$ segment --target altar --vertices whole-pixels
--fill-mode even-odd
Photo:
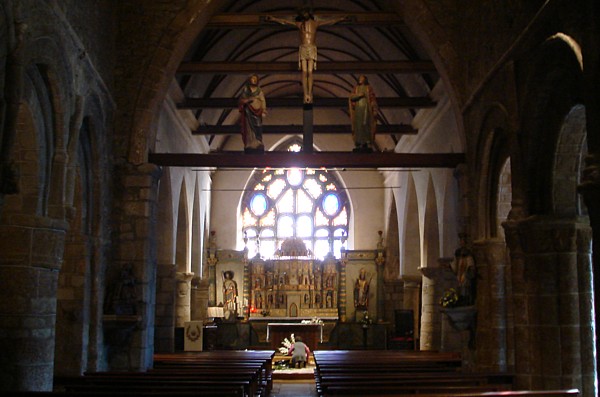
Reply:
[[[323,324],[313,323],[267,323],[267,340],[270,344],[271,348],[276,350],[282,346],[282,341],[286,338],[290,339],[291,334],[302,337],[303,341],[312,351],[318,347],[318,344],[323,342]]]

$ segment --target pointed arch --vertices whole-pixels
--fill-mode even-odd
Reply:
[[[443,243],[442,256],[449,256],[450,252],[449,247],[454,247],[455,241],[458,234],[457,225],[459,210],[458,197],[459,199],[459,189],[457,181],[452,175],[452,173],[448,173],[445,180],[446,186],[444,190],[442,223],[441,227],[441,231],[443,238]]]
[[[523,187],[527,194],[529,214],[550,214],[553,210],[553,172],[556,160],[557,146],[565,118],[576,105],[583,104],[584,81],[579,47],[573,39],[561,32],[547,39],[532,56],[528,63],[529,80],[525,92],[522,126],[523,134],[521,138],[524,150],[528,153],[524,163],[527,172]]]
[[[174,242],[175,238],[174,233],[174,220],[173,216],[174,212],[170,170],[167,166],[164,170],[159,183],[158,196],[157,222],[160,226],[157,230],[157,258],[159,264],[170,264],[175,263],[175,259]]]
[[[437,206],[437,200],[432,178],[429,176],[428,183],[424,217],[423,240],[422,248],[423,252],[423,263],[424,267],[437,267],[440,256],[440,245],[439,226]]]
[[[392,197],[391,207],[388,219],[388,226],[385,238],[386,241],[384,245],[386,248],[386,259],[384,273],[384,278],[387,280],[394,280],[399,278],[400,271],[399,250],[400,252],[399,241],[399,235],[398,216],[396,202]]]
[[[180,272],[185,273],[189,272],[190,259],[189,238],[190,237],[189,228],[188,204],[187,195],[186,182],[184,178],[182,182],[179,199],[177,214],[176,238],[175,247],[175,262],[177,266],[177,271]]]
[[[199,185],[196,177],[195,179],[195,184],[192,208],[192,217],[191,224],[192,228],[191,235],[191,270],[198,278],[202,273],[202,246],[201,213],[200,204]]]
[[[403,256],[402,265],[400,271],[400,276],[413,275],[420,275],[418,268],[422,265],[421,250],[421,238],[419,218],[419,210],[418,201],[414,179],[411,172],[407,179],[406,203],[405,207],[404,240],[402,245],[403,249],[401,255]]]
[[[93,178],[94,169],[91,126],[88,118],[82,122],[78,136],[77,146],[75,152],[71,154],[74,158],[73,195],[71,204],[76,213],[70,225],[65,242],[65,255],[58,279],[57,308],[55,347],[55,374],[64,375],[79,375],[87,370],[88,354],[92,309],[91,305],[93,296],[91,292],[92,278],[92,264],[94,252],[94,242],[92,232],[94,228],[94,213],[97,200],[94,193]],[[74,284],[72,280],[80,280]]]
[[[577,192],[577,187],[580,183],[583,167],[583,160],[587,154],[586,126],[585,107],[581,105],[576,105],[570,111],[565,118],[559,133],[553,172],[552,187],[552,205],[554,214],[564,217],[587,216],[587,210]]]

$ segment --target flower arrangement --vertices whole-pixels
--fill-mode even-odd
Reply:
[[[278,348],[279,352],[285,355],[288,355],[292,347],[295,342],[295,337],[293,333],[292,333],[290,337],[290,339],[286,338],[284,338],[284,340],[280,343],[284,346]]]
[[[448,288],[444,293],[439,302],[442,307],[447,308],[451,308],[468,305],[466,298],[457,292],[456,288]]]
[[[366,310],[363,315],[363,317],[360,321],[361,324],[365,327],[372,324],[372,320],[369,316],[368,312]]]
[[[301,323],[304,324],[323,324],[323,322],[320,318],[314,317],[312,319],[308,320],[302,320]]]

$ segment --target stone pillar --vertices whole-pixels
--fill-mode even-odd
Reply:
[[[594,284],[592,256],[592,229],[584,227],[577,229],[577,247],[578,251],[577,255],[578,283],[581,331],[581,345],[582,395],[597,395],[598,393],[596,378],[596,353],[597,345],[595,337],[595,333],[598,326],[593,315],[594,313]]]
[[[419,269],[423,275],[422,284],[422,309],[420,331],[419,340],[420,338],[420,350],[440,350],[441,346],[441,317],[439,300],[445,288],[443,280],[443,273],[450,271],[442,267],[425,267]]]
[[[58,276],[63,257],[65,242],[65,224],[47,218],[19,215],[19,225],[5,223],[0,226],[0,332],[0,351],[3,358],[0,362],[0,390],[25,391],[52,391],[54,361],[55,339],[56,299]]]
[[[589,284],[589,240],[584,237],[589,234],[589,226],[572,220],[542,217],[531,217],[518,222],[506,222],[505,226],[513,263],[513,287],[515,302],[515,335],[516,384],[518,388],[538,389],[546,385],[559,385],[564,388],[575,388],[595,391],[595,386],[588,383],[596,373],[589,373],[595,347],[590,328],[589,302],[591,298]]]
[[[157,275],[157,286],[155,312],[155,352],[169,353],[174,351],[175,305],[176,277],[176,264],[158,264]]]
[[[176,316],[175,327],[185,327],[185,322],[189,322],[191,318],[190,308],[191,300],[191,281],[194,275],[194,273],[177,272],[176,281],[177,279],[176,300]]]
[[[208,296],[208,289],[209,285],[207,279],[201,279],[197,277],[192,280],[191,312],[191,321],[207,320]]]
[[[421,298],[421,280],[413,280],[406,277],[404,278],[403,295],[403,309],[408,309],[413,310],[414,334],[415,342],[418,343],[420,339],[420,323],[419,318]]]
[[[208,279],[208,306],[216,306],[217,302],[216,291],[216,265],[218,261],[216,257],[209,257],[207,260],[209,272]]]
[[[503,372],[508,370],[508,355],[507,300],[506,290],[507,260],[506,244],[503,240],[497,239],[478,241],[474,243],[472,249],[475,259],[477,278],[476,304],[478,310],[476,339],[477,353],[477,368],[482,371],[497,372]]]
[[[115,233],[113,261],[107,272],[119,269],[125,264],[132,265],[137,285],[138,300],[136,313],[140,318],[139,323],[134,327],[131,341],[127,348],[114,349],[114,354],[109,363],[110,369],[117,370],[145,370],[153,366],[156,286],[157,258],[156,226],[158,191],[158,183],[161,173],[160,168],[153,164],[134,165],[125,163],[118,166],[114,173],[115,177]],[[125,326],[130,328],[130,323]]]
[[[595,319],[587,324],[595,324],[595,341],[600,340],[600,137],[598,129],[600,125],[600,116],[597,111],[600,103],[597,99],[599,94],[598,90],[592,89],[586,94],[594,96],[589,102],[597,105],[592,110],[591,106],[587,106],[586,118],[589,156],[587,156],[581,184],[578,189],[582,195],[588,211],[592,233],[591,239],[592,243],[591,261],[590,266],[594,274],[592,290]],[[594,373],[600,369],[600,354],[596,354],[593,365],[587,359],[587,354],[582,364],[585,370],[584,395],[597,395],[596,385],[600,380],[600,373],[592,384],[589,374]],[[598,66],[585,69],[594,82],[598,81]],[[587,343],[587,338],[581,348],[588,352],[595,352],[598,345]],[[590,306],[589,301],[582,304],[582,310]],[[593,13],[590,13],[590,18],[594,20]],[[589,331],[590,327],[588,327],[585,331]],[[583,279],[579,281],[587,281]]]

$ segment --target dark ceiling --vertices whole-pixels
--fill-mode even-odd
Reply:
[[[264,16],[271,15],[294,18],[301,6],[311,6],[315,16],[323,18],[339,15],[348,15],[348,20],[335,25],[319,27],[316,39],[318,50],[318,61],[314,84],[315,134],[330,132],[345,135],[344,139],[351,139],[347,99],[360,74],[366,74],[377,96],[381,110],[376,146],[377,151],[394,151],[402,133],[419,133],[410,125],[418,109],[435,106],[429,95],[439,77],[424,51],[408,30],[401,17],[392,10],[388,1],[354,0],[284,2],[279,0],[222,1],[223,5],[199,36],[180,66],[177,77],[185,98],[177,107],[192,109],[201,126],[195,133],[206,135],[212,151],[217,152],[226,148],[227,140],[236,134],[237,110],[237,98],[248,76],[256,71],[260,77],[260,84],[266,96],[269,115],[265,122],[265,134],[283,132],[291,134],[302,133],[302,88],[298,63],[299,34],[297,28],[264,21]]]

